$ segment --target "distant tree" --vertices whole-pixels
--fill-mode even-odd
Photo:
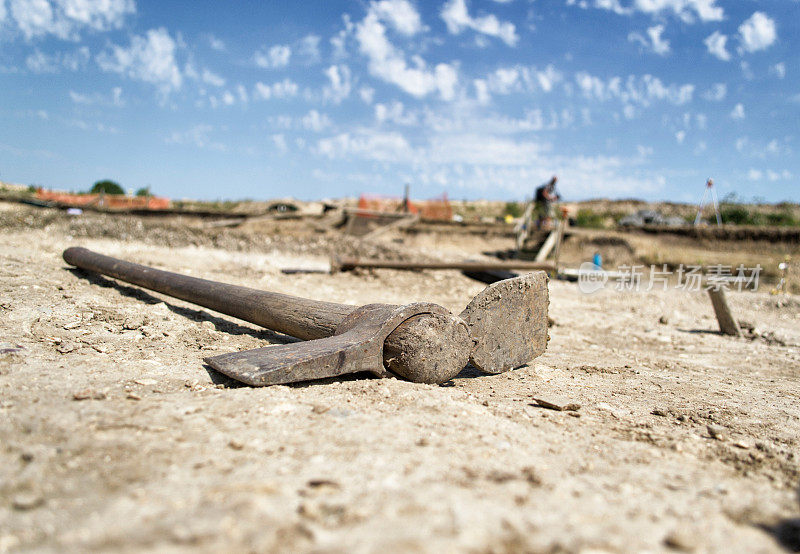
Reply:
[[[515,218],[517,218],[521,216],[523,212],[522,208],[518,202],[507,202],[505,205],[503,215],[510,215]]]
[[[123,188],[117,183],[113,181],[109,180],[102,180],[95,183],[92,188],[90,192],[93,193],[103,193],[111,195],[124,195],[125,193]]]
[[[140,197],[148,197],[152,196],[149,185],[148,187],[143,187],[138,189],[135,193],[135,196]]]

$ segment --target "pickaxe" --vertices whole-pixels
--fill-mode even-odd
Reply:
[[[547,344],[548,299],[547,275],[540,271],[492,284],[476,296],[458,317],[437,304],[417,303],[402,305],[372,304],[360,307],[312,300],[181,275],[113,258],[79,247],[70,247],[63,252],[64,260],[71,265],[111,277],[203,306],[305,341],[213,356],[204,359],[212,368],[236,380],[255,386],[290,383],[365,371],[380,377],[400,376],[415,382],[440,383],[453,378],[469,362],[486,373],[499,373],[523,365],[543,353]]]

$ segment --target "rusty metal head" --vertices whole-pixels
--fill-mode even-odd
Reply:
[[[548,339],[548,313],[549,299],[547,274],[543,271],[536,271],[518,277],[497,282],[489,286],[476,296],[460,315],[468,325],[474,344],[470,360],[477,368],[487,373],[500,373],[523,365],[545,352]]]

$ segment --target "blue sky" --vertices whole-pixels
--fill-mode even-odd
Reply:
[[[154,2],[142,0],[0,0],[0,180],[71,190],[85,190],[97,179],[112,178],[129,190],[149,185],[155,193],[177,198],[230,199],[294,196],[303,199],[350,196],[366,193],[400,195],[408,182],[415,197],[521,199],[553,174],[559,175],[562,195],[572,199],[599,197],[699,201],[706,177],[714,177],[720,197],[733,192],[744,199],[800,200],[800,0],[440,0],[429,2],[398,0],[303,2]]]

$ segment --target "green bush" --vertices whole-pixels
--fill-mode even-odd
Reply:
[[[796,226],[800,225],[800,221],[796,220],[793,215],[790,211],[785,211],[781,212],[768,214],[766,216],[767,223],[770,225],[779,226]]]
[[[90,193],[103,193],[111,195],[124,195],[125,193],[123,188],[117,183],[113,181],[109,180],[102,180],[95,183],[91,189]]]
[[[140,197],[148,197],[152,196],[151,192],[150,191],[150,187],[148,186],[149,187],[144,187],[140,188],[135,192],[135,196]]]
[[[517,218],[521,216],[523,212],[522,208],[518,202],[507,202],[503,211],[503,215],[510,215],[515,218]]]
[[[720,213],[723,223],[727,223],[739,225],[746,225],[751,224],[751,215],[748,209],[741,205],[722,206]]]
[[[576,216],[576,225],[580,227],[599,228],[605,227],[604,226],[605,217],[601,214],[595,212],[589,209],[580,209]]]

